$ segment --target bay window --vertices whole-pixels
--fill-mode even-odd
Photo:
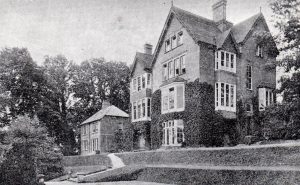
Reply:
[[[184,109],[184,100],[185,102],[184,93],[184,83],[179,82],[179,83],[172,84],[164,87],[163,86],[161,90],[162,92],[162,114],[170,112],[174,112],[183,111]]]
[[[274,94],[272,89],[268,88],[260,88],[258,89],[259,99],[259,109],[260,111],[265,110],[265,107],[272,105],[274,102]]]
[[[133,104],[132,113],[132,120],[133,122],[138,121],[149,120],[151,117],[151,98],[145,97],[147,98],[144,98],[132,103]]]
[[[162,142],[163,146],[180,146],[184,141],[184,134],[183,130],[184,126],[183,124],[183,120],[171,120],[167,121],[162,124],[163,130],[163,135]]]
[[[216,110],[223,110],[235,112],[236,110],[236,85],[221,82],[217,82],[215,85],[215,100]]]
[[[215,52],[215,70],[223,70],[231,72],[236,73],[236,54],[229,52],[221,50]]]

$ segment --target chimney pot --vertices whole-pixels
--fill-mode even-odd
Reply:
[[[154,47],[150,44],[146,43],[144,46],[144,53],[147,54],[152,55],[152,49]]]

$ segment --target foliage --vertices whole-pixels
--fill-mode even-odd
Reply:
[[[124,138],[124,135],[122,130],[120,128],[118,131],[117,129],[114,133],[114,138],[113,142],[114,142],[115,151],[118,152],[122,151],[124,147],[123,146],[124,140],[123,142]]]
[[[151,144],[153,149],[160,148],[162,141],[161,142],[162,134],[162,123],[169,120],[179,119],[183,119],[184,123],[185,142],[187,146],[222,146],[224,136],[228,130],[224,129],[225,127],[225,123],[223,117],[219,113],[215,112],[214,101],[214,90],[212,86],[206,83],[201,83],[198,79],[193,82],[187,83],[185,90],[185,111],[181,112],[177,112],[165,114],[161,115],[161,94],[160,89],[153,93],[152,98],[152,104],[151,127]]]
[[[58,55],[53,57],[46,56],[43,65],[44,74],[47,81],[47,89],[46,93],[42,94],[42,98],[43,106],[39,109],[37,113],[39,120],[45,123],[47,127],[51,137],[55,137],[57,144],[63,148],[64,155],[70,155],[74,154],[76,146],[74,131],[75,129],[70,120],[70,100],[71,98],[70,85],[72,78],[72,70],[73,66],[72,62],[67,60],[67,58],[62,55]]]
[[[12,118],[18,115],[23,115],[27,114],[32,117],[34,116],[36,111],[39,109],[40,101],[40,94],[42,93],[45,82],[42,72],[33,60],[30,55],[27,49],[23,48],[4,48],[0,53],[0,82],[1,90],[0,94],[5,95],[0,97],[1,101],[1,106],[0,104],[1,111],[6,119],[6,124]],[[9,108],[9,111],[6,109]]]
[[[59,151],[54,143],[53,138],[48,137],[46,129],[41,125],[37,118],[31,119],[27,116],[20,116],[11,122],[9,130],[6,135],[5,140],[10,147],[9,151],[4,155],[5,159],[1,166],[0,181],[6,185],[32,185],[36,184],[37,180],[37,174],[44,174],[47,179],[53,178],[61,175],[63,171],[61,160],[62,160],[62,155]]]

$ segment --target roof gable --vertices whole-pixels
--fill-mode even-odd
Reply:
[[[153,55],[146,54],[144,53],[136,52],[136,53],[133,64],[132,66],[130,75],[132,76],[133,73],[136,67],[137,63],[138,63],[143,66],[144,69],[151,69],[151,65],[153,57]]]
[[[239,53],[239,49],[235,39],[232,34],[232,33],[231,29],[230,29],[226,31],[221,34],[218,35],[216,40],[217,49],[220,49],[224,47],[224,45],[225,45],[230,41],[232,41],[233,46],[235,50],[235,53]]]
[[[82,123],[80,124],[82,125],[93,122],[100,120],[105,116],[111,116],[120,117],[129,118],[129,115],[120,109],[112,105],[110,106],[109,106],[105,108],[100,110],[86,120]]]

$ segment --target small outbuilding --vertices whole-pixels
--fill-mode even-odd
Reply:
[[[123,129],[124,124],[129,121],[129,115],[125,112],[118,108],[113,105],[103,105],[103,108],[99,111],[86,120],[80,125],[81,135],[81,155],[92,155],[92,154],[108,152],[115,150],[114,141],[114,132],[120,129]]]

